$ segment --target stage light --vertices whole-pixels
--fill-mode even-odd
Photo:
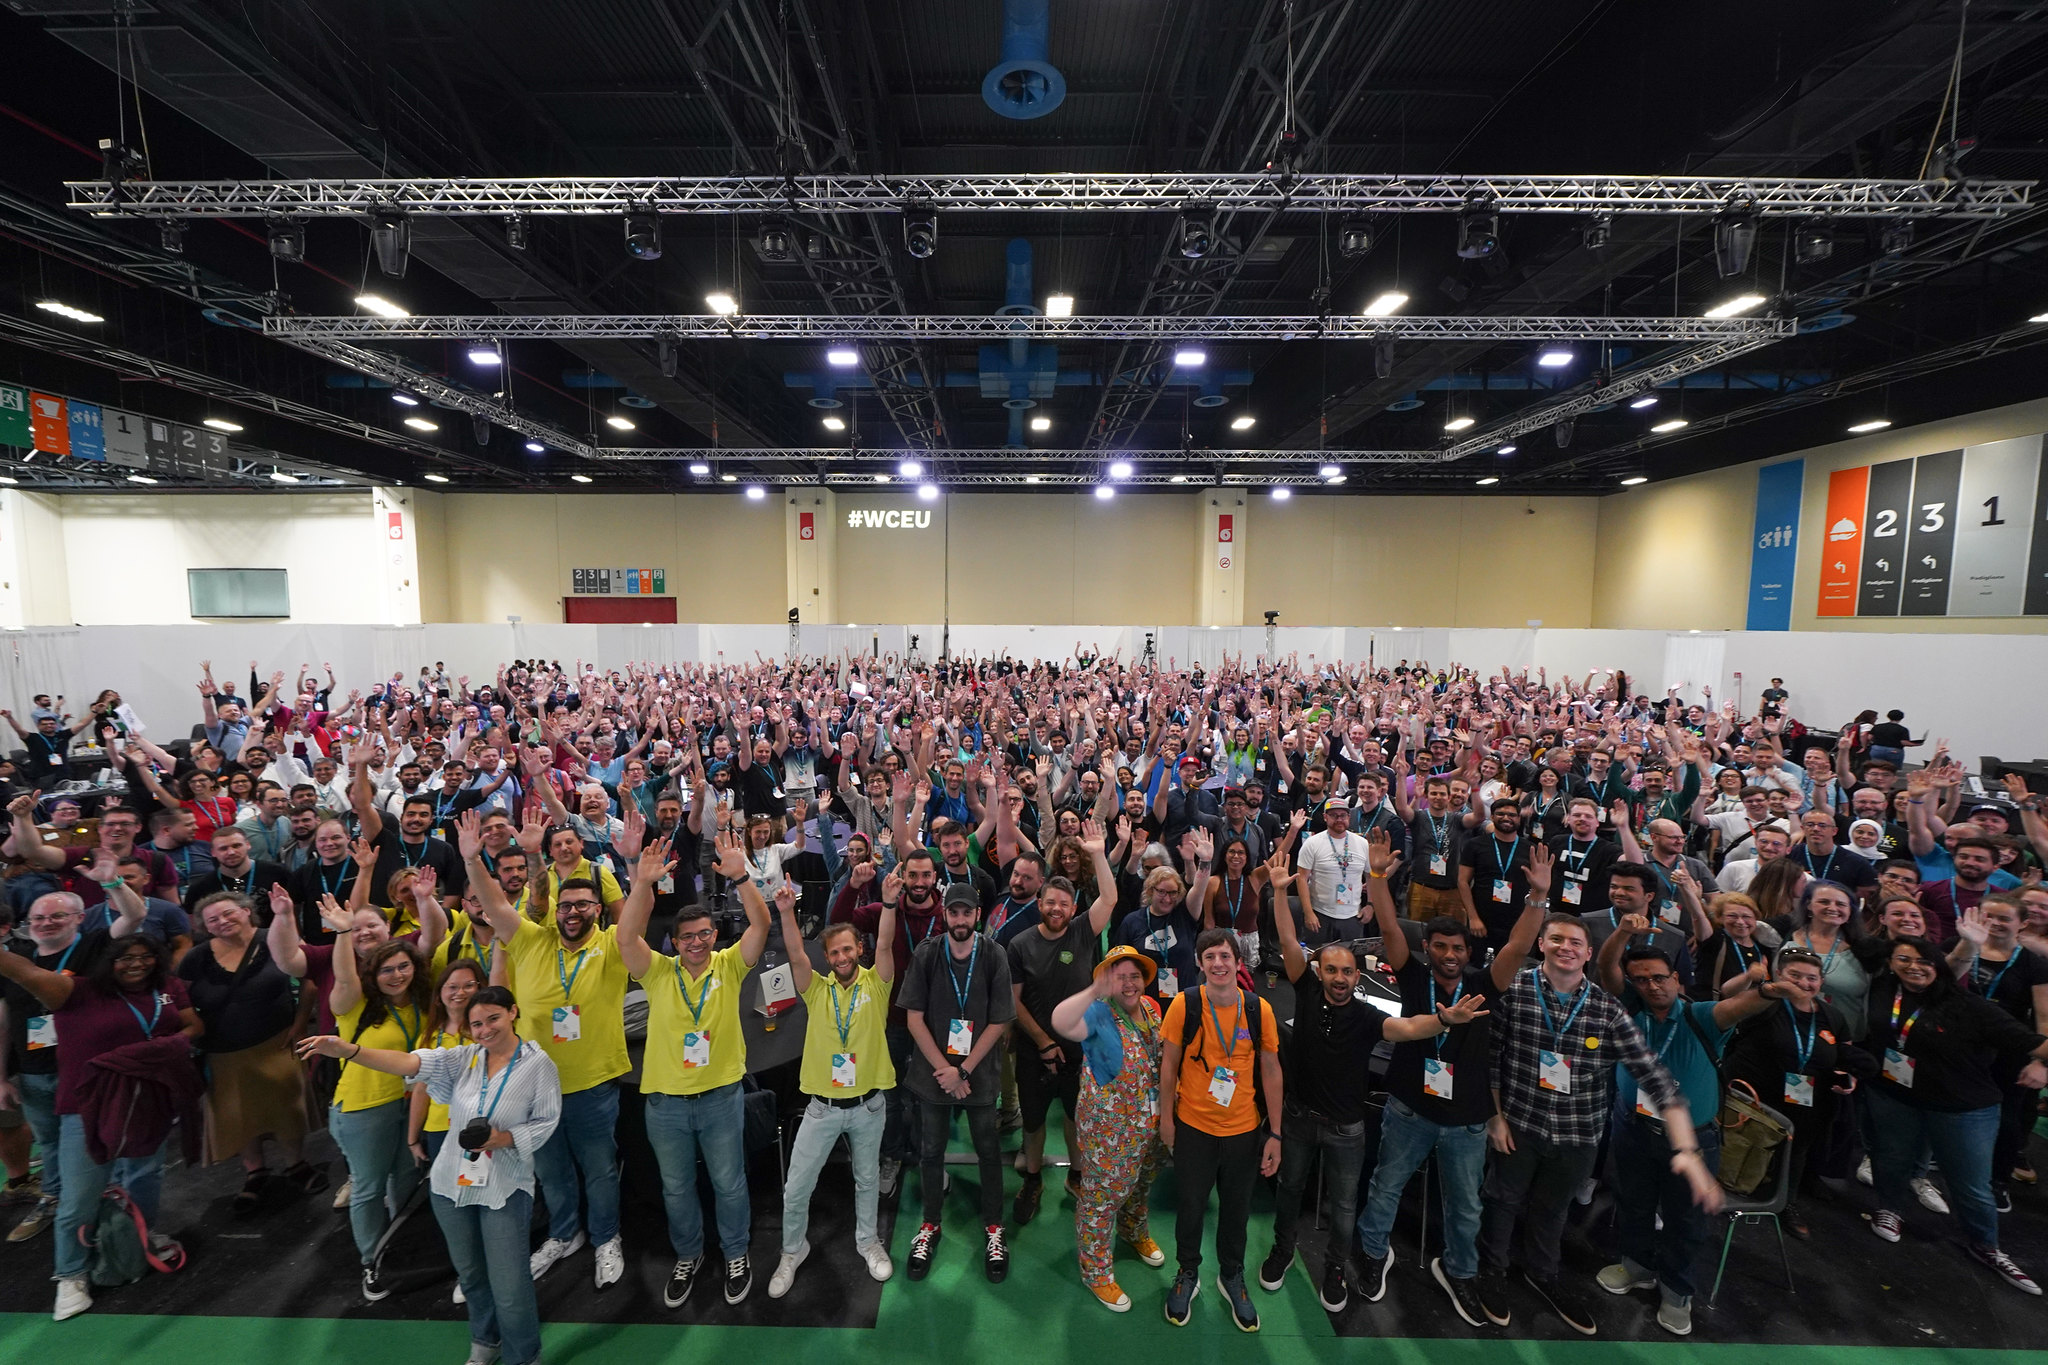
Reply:
[[[1914,224],[1909,221],[1887,222],[1880,230],[1879,239],[1881,252],[1888,255],[1894,255],[1902,253],[1910,248],[1914,239]]]
[[[1338,232],[1338,243],[1340,254],[1347,258],[1360,258],[1370,253],[1375,243],[1371,221],[1364,218],[1351,218],[1341,221]]]
[[[502,364],[502,355],[495,343],[478,343],[471,346],[466,353],[470,363],[481,366],[496,366]]]
[[[1292,493],[1291,487],[1276,487],[1271,490],[1270,497],[1276,501],[1285,501],[1291,499]]]
[[[1320,467],[1319,474],[1321,478],[1330,479],[1341,477],[1343,473],[1342,467],[1335,464],[1325,464]]]
[[[1816,264],[1827,261],[1833,254],[1835,244],[1832,236],[1826,227],[1817,222],[1807,222],[1796,226],[1793,231],[1794,260],[1803,265]]]
[[[591,476],[578,473],[570,476],[572,482],[580,484],[588,484],[592,482]]]
[[[524,252],[529,249],[531,241],[531,220],[529,216],[522,214],[508,216],[505,222],[505,233],[507,248],[519,252]]]
[[[727,291],[715,291],[705,296],[706,305],[716,316],[729,317],[739,313],[739,305],[735,296]]]
[[[239,433],[245,429],[242,425],[226,419],[211,417],[202,420],[202,425],[214,430],[227,433]]]
[[[1582,247],[1589,251],[1598,251],[1604,249],[1612,238],[1613,222],[1612,214],[1600,214],[1587,221],[1582,227],[1581,232]]]
[[[1106,501],[1114,498],[1116,490],[1108,485],[1098,485],[1094,490],[1094,495],[1097,499]]]
[[[1030,419],[1029,425],[1032,431],[1042,433],[1050,430],[1052,426],[1052,421],[1049,417],[1039,416]]]
[[[733,483],[737,482],[738,475],[730,473],[720,474],[720,482]]]
[[[624,236],[626,251],[635,259],[650,262],[662,257],[662,233],[659,215],[650,210],[636,210],[626,214],[624,220]]]
[[[168,219],[158,222],[160,250],[168,254],[177,255],[183,254],[187,224],[181,221]]]
[[[874,475],[874,482],[881,484],[886,484],[891,482],[892,476],[886,473],[878,473]]]
[[[1243,431],[1251,429],[1256,423],[1256,418],[1250,414],[1241,414],[1233,419],[1230,425],[1232,430]]]
[[[419,405],[420,400],[412,395],[395,391],[392,395],[393,401],[406,407],[415,407]]]
[[[689,465],[689,473],[694,476],[704,476],[711,473],[711,468],[708,463],[696,462]]]
[[[1362,316],[1375,317],[1388,316],[1396,312],[1410,300],[1406,293],[1395,290],[1381,292],[1362,309]]]
[[[1865,434],[1889,428],[1893,424],[1889,419],[1877,418],[1851,425],[1846,429],[1853,434]]]
[[[1347,476],[1339,472],[1338,474],[1328,477],[1325,481],[1328,486],[1342,485],[1347,482]]]
[[[1200,348],[1184,347],[1175,351],[1173,358],[1174,366],[1184,368],[1194,368],[1203,366],[1206,362],[1206,352]]]
[[[861,362],[857,351],[849,347],[836,347],[827,351],[826,358],[829,365],[839,368],[852,368]]]
[[[1510,456],[1516,452],[1517,446],[1513,444],[1504,444],[1497,449],[1496,455],[1500,457],[1505,457]]]
[[[759,486],[749,486],[745,491],[745,495],[749,500],[758,501],[764,500],[766,496],[766,490]]]
[[[1477,486],[1483,487],[1497,485],[1500,481],[1497,476],[1488,476],[1476,480]]]
[[[922,474],[922,465],[916,460],[906,460],[899,463],[898,473],[907,478],[915,478]]]
[[[791,233],[786,223],[775,217],[763,222],[757,232],[756,241],[757,252],[763,261],[780,263],[789,261],[793,256]]]
[[[297,484],[299,480],[298,476],[278,469],[273,469],[268,476],[271,481],[288,484]]]
[[[1649,430],[1654,434],[1665,434],[1685,428],[1689,425],[1689,420],[1681,418],[1671,418],[1653,425]]]
[[[403,419],[403,425],[413,430],[425,433],[437,432],[439,428],[437,424],[424,418],[415,416],[409,416]]]
[[[268,234],[268,243],[271,254],[278,260],[294,263],[303,262],[306,248],[306,234],[303,224],[282,223],[271,225]]]
[[[1075,300],[1073,296],[1061,292],[1047,296],[1045,307],[1045,316],[1049,318],[1070,318],[1073,314]]]
[[[1560,368],[1570,365],[1575,357],[1573,352],[1568,349],[1552,347],[1540,352],[1537,359],[1538,365],[1545,368]]]
[[[545,453],[546,448],[544,444],[538,441],[529,441],[525,443],[525,448],[529,453],[540,454]]]
[[[1467,199],[1466,206],[1458,213],[1458,234],[1456,254],[1463,259],[1482,259],[1493,255],[1499,248],[1499,213],[1494,200],[1482,194],[1477,194]]]
[[[1717,272],[1723,280],[1741,274],[1747,267],[1758,231],[1758,220],[1752,206],[1730,208],[1715,219],[1713,227],[1713,248]]]
[[[357,306],[377,316],[392,319],[399,319],[411,316],[407,310],[375,294],[366,293],[357,296],[353,301]]]
[[[940,492],[936,485],[927,483],[920,486],[918,490],[918,496],[921,500],[929,502],[935,500]]]
[[[146,485],[154,485],[158,482],[155,478],[139,474],[132,474],[126,477],[129,482]]]
[[[1766,296],[1755,293],[1744,293],[1727,300],[1707,310],[1704,317],[1718,319],[1733,317],[1752,310],[1767,302]]]
[[[1637,397],[1629,403],[1630,409],[1641,410],[1657,406],[1660,400],[1656,394],[1650,393]]]
[[[606,423],[615,430],[624,431],[631,431],[635,429],[635,424],[630,420],[620,415],[613,414],[606,417]]]
[[[105,322],[104,317],[56,300],[39,300],[36,305],[38,309],[49,312],[76,322],[92,324]]]
[[[1378,338],[1372,344],[1373,363],[1375,378],[1386,379],[1390,377],[1394,369],[1395,351],[1393,338]]]
[[[903,228],[905,252],[914,259],[928,259],[936,253],[939,231],[936,213],[928,207],[909,209],[904,215]]]
[[[378,210],[372,217],[371,236],[380,271],[388,277],[404,278],[409,260],[410,236],[409,222],[403,214],[393,210]]]
[[[1126,479],[1132,477],[1133,467],[1129,461],[1114,461],[1109,467],[1109,472],[1112,478],[1119,479]]]
[[[1176,241],[1179,254],[1187,259],[1199,259],[1208,255],[1215,247],[1214,218],[1213,210],[1206,205],[1189,205],[1182,210],[1176,225]]]
[[[1468,415],[1455,417],[1447,421],[1444,425],[1443,430],[1450,433],[1460,432],[1470,428],[1476,424],[1476,419]]]
[[[440,484],[446,484],[451,481],[445,476],[437,473],[427,473],[423,475],[424,481]]]
[[[1647,476],[1637,475],[1621,479],[1620,482],[1621,486],[1634,486],[1643,484],[1647,482]]]
[[[845,430],[847,425],[844,420],[836,416],[828,416],[821,418],[821,424],[825,430],[833,432],[841,432]]]

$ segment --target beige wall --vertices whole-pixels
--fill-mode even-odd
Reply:
[[[1822,618],[1815,616],[1829,474],[1836,470],[2048,431],[2048,398],[1916,427],[1891,430],[1748,464],[1629,489],[1599,500],[1598,553],[1593,575],[1593,626],[1600,628],[1741,630],[1745,624],[1757,468],[1801,456],[1805,463],[1791,629],[1798,631],[1892,632],[1966,634],[2031,634],[2048,632],[2048,618]]]
[[[1456,627],[1524,627],[1532,619],[1554,628],[1591,625],[1591,581],[1599,514],[1597,500],[1588,498],[1448,497],[1297,497],[1281,503],[1261,494],[1249,499],[1243,625],[1260,624],[1265,610],[1280,610],[1284,625],[1420,625]]]

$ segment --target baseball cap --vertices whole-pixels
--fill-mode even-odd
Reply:
[[[1179,766],[1183,767],[1190,766],[1199,766],[1200,762],[1199,758],[1192,754],[1184,754],[1179,761]]]
[[[963,905],[974,909],[978,912],[981,906],[981,898],[970,883],[961,882],[949,886],[946,890],[943,904],[948,908],[957,905]]]

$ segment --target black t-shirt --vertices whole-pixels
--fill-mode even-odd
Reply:
[[[322,895],[332,895],[337,902],[346,907],[361,870],[353,858],[345,857],[339,864],[330,866],[320,863],[317,858],[301,865],[290,873],[288,884],[295,906],[298,928],[304,943],[331,945],[336,936],[321,922],[320,905]]]
[[[1339,1124],[1363,1121],[1372,1049],[1383,1039],[1385,1016],[1375,1007],[1352,996],[1336,1007],[1328,1002],[1311,965],[1295,983],[1295,1015],[1282,1047],[1283,1071],[1288,1081],[1287,1100]]]
[[[735,769],[735,783],[743,812],[749,816],[758,814],[781,818],[786,812],[784,794],[770,765],[751,764],[744,769]]]
[[[956,872],[940,861],[937,866],[941,897],[947,888],[957,883],[973,885],[984,917],[994,908],[997,892],[995,879],[989,872],[971,861],[967,863],[964,871]]]
[[[195,879],[184,889],[182,905],[189,916],[202,899],[221,891],[233,891],[245,896],[254,904],[259,921],[267,926],[269,915],[269,893],[272,886],[282,884],[289,888],[290,875],[283,865],[263,859],[252,859],[237,873],[229,873],[217,867]]]
[[[1831,880],[1857,892],[1876,885],[1877,880],[1874,863],[1848,848],[1835,846],[1817,856],[1803,845],[1789,856],[1814,878]]]
[[[1097,936],[1090,932],[1086,918],[1077,914],[1059,937],[1050,939],[1036,926],[1009,939],[1007,950],[1012,985],[1021,988],[1021,1002],[1041,1030],[1054,1037],[1069,1055],[1079,1056],[1079,1044],[1059,1037],[1051,1027],[1052,1012],[1059,1003],[1089,986],[1100,955]],[[1027,1037],[1019,1046],[1028,1053],[1032,1045]]]
[[[1550,840],[1548,845],[1554,857],[1553,882],[1553,904],[1560,913],[1591,914],[1609,907],[1607,882],[1610,869],[1621,859],[1621,848],[1616,840],[1597,836],[1588,841],[1567,832]]]
[[[2023,1025],[2038,1026],[2033,1009],[2033,987],[2048,983],[2048,958],[2023,948],[2016,947],[2011,958],[2001,961],[1976,958],[1963,984],[1971,993],[1992,1000]]]
[[[1819,1001],[1814,1014],[1796,1014],[1780,1001],[1759,1014],[1745,1018],[1728,1040],[1723,1055],[1723,1073],[1728,1082],[1743,1081],[1753,1087],[1760,1101],[1796,1118],[1807,1106],[1789,1106],[1785,1090],[1786,1075],[1795,1071],[1812,1079],[1816,1106],[1831,1102],[1833,1086],[1843,1083],[1841,1074],[1852,1071],[1867,1074],[1873,1070],[1866,1056],[1848,1045],[1841,1015],[1832,1005]],[[1804,1066],[1799,1063],[1802,1050],[1808,1052]]]
[[[977,1043],[988,1026],[1013,1021],[1015,1009],[1008,955],[985,935],[977,935],[978,946],[969,960],[954,960],[944,929],[919,945],[903,978],[897,1001],[906,1012],[920,1012],[936,1046],[945,1055],[952,1021],[957,1017],[971,1022]],[[925,1103],[956,1105],[963,1103],[939,1090],[932,1068],[921,1047],[913,1046],[900,1079],[914,1097]],[[1001,1048],[990,1048],[979,1065],[968,1073],[971,1105],[995,1105],[1001,1089]],[[965,1056],[948,1058],[958,1065]]]
[[[10,979],[0,978],[0,997],[7,1004],[9,1029],[6,1041],[9,1074],[54,1075],[57,1071],[57,1048],[40,1046],[32,1050],[28,1048],[29,1020],[52,1014],[30,992]],[[105,929],[93,929],[76,936],[70,949],[47,955],[38,952],[33,941],[18,937],[7,940],[0,951],[12,951],[29,958],[36,966],[52,971],[65,971],[77,977],[89,973],[112,942]]]
[[[1476,832],[1465,841],[1460,857],[1461,866],[1472,869],[1470,892],[1473,905],[1486,929],[1489,941],[1494,944],[1505,943],[1521,913],[1527,890],[1526,870],[1532,841],[1525,836],[1502,841],[1485,832]],[[1495,899],[1496,881],[1507,882],[1507,900]]]
[[[2005,1090],[2000,1079],[2020,1057],[2040,1043],[2042,1037],[2018,1022],[2004,1009],[1980,997],[1953,990],[1937,1002],[1901,1000],[1899,982],[1887,972],[1874,980],[1867,999],[1867,1048],[1881,1058],[1888,1049],[1898,1049],[1914,1063],[1910,1088],[1880,1076],[1875,1083],[1893,1098],[1921,1109],[1939,1112],[1962,1112],[2001,1104]],[[1899,1026],[1893,1026],[1891,1014],[1895,1001],[1901,1005]]]
[[[1413,882],[1439,890],[1452,890],[1457,886],[1457,872],[1467,834],[1461,809],[1452,808],[1439,818],[1424,808],[1416,809],[1409,826],[1413,856],[1411,864]],[[1433,859],[1440,853],[1444,857],[1443,873],[1432,872]]]
[[[378,854],[372,877],[369,899],[372,905],[391,908],[387,889],[392,875],[405,867],[433,866],[437,877],[436,896],[443,899],[461,895],[467,885],[461,857],[445,840],[429,835],[420,844],[408,844],[397,824],[387,823],[373,842]]]
[[[1554,796],[1537,794],[1527,801],[1528,813],[1525,823],[1532,838],[1551,840],[1553,845],[1564,829],[1570,792],[1561,790]]]
[[[1871,726],[1869,730],[1869,742],[1872,746],[1904,749],[1910,737],[1909,728],[1901,724],[1885,721]]]
[[[1388,1091],[1424,1119],[1443,1126],[1465,1126],[1484,1123],[1492,1114],[1490,1017],[1483,1016],[1433,1039],[1395,1044],[1387,1078]],[[1397,974],[1404,1016],[1427,1016],[1433,1013],[1431,989],[1434,979],[1423,954],[1412,954]],[[1435,1008],[1449,1007],[1455,995],[1483,994],[1491,1002],[1499,995],[1488,968],[1468,966],[1455,993],[1436,988]],[[1426,1093],[1425,1060],[1439,1060],[1450,1070],[1451,1098],[1447,1099]]]
[[[296,1000],[291,979],[270,959],[263,939],[254,940],[238,973],[226,970],[216,959],[209,945],[202,944],[186,954],[177,967],[177,974],[187,983],[191,1001],[206,1028],[201,1043],[209,1054],[237,1052],[267,1041],[288,1027],[296,1013]]]

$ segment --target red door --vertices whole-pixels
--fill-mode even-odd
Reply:
[[[565,623],[643,623],[676,624],[677,618],[676,598],[663,596],[633,596],[581,597],[571,596],[564,599]]]

